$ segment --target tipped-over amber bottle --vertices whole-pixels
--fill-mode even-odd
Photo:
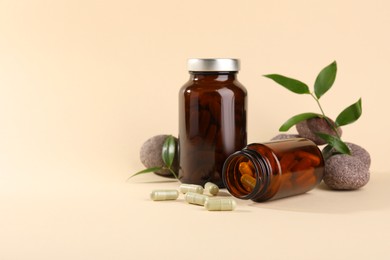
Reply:
[[[179,176],[180,182],[203,185],[207,182],[212,182],[223,188],[222,175],[223,163],[230,154],[245,147],[247,140],[246,122],[247,98],[246,89],[237,81],[237,73],[239,69],[239,61],[235,59],[189,59],[188,64],[190,79],[180,90],[179,95]]]
[[[223,168],[223,181],[229,192],[234,196],[241,199],[249,199],[258,202],[276,199],[304,193],[312,189],[321,182],[323,176],[324,162],[321,151],[312,141],[302,138],[295,138],[259,144],[261,143],[256,143],[250,144],[243,149],[231,155],[226,161]]]

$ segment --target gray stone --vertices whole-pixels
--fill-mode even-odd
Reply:
[[[369,169],[371,164],[371,159],[370,155],[367,150],[366,150],[362,147],[356,144],[345,142],[350,149],[351,151],[351,155],[354,157],[358,158],[364,164],[367,169]],[[336,152],[335,148],[330,151],[332,152]]]
[[[318,145],[322,145],[326,144],[325,140],[324,140],[316,135],[317,132],[323,133],[331,135],[336,135],[335,131],[330,127],[328,123],[324,118],[318,118],[320,117],[316,118],[313,118],[299,122],[296,126],[297,131],[300,136],[311,140],[317,144]],[[341,138],[342,132],[342,131],[340,127],[336,130]],[[335,125],[333,121],[329,119],[332,124]]]
[[[169,135],[157,135],[152,137],[145,141],[140,150],[140,159],[143,165],[147,168],[156,167],[161,167],[165,165],[162,158],[162,147],[165,140]],[[173,177],[172,173],[168,170],[161,170],[154,172],[158,175],[166,177]],[[177,174],[178,165],[177,158],[177,154],[176,153],[172,168]]]
[[[279,134],[277,135],[270,140],[272,141],[277,140],[281,140],[293,138],[300,138],[300,136],[296,134]]]
[[[337,154],[330,157],[325,163],[324,175],[323,180],[330,188],[338,190],[352,190],[360,188],[367,184],[370,178],[369,168],[367,168],[366,164],[357,157],[343,154]]]

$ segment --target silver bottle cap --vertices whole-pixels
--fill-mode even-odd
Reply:
[[[188,62],[188,70],[191,71],[198,71],[202,72],[215,71],[239,71],[240,67],[240,63],[238,59],[217,58],[219,59],[189,59]]]

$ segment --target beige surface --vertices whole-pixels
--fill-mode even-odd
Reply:
[[[267,203],[254,203],[250,201],[237,200],[238,206],[234,212],[208,212],[200,206],[190,205],[183,201],[183,195],[176,201],[153,202],[148,197],[153,189],[178,188],[178,182],[168,182],[163,178],[153,175],[138,177],[127,183],[69,180],[61,182],[4,182],[0,184],[1,222],[1,259],[192,259],[242,259],[242,255],[247,259],[388,259],[390,255],[388,244],[390,240],[390,205],[388,201],[389,195],[390,176],[389,172],[381,174],[374,174],[369,185],[362,190],[351,192],[337,192],[326,190],[322,186],[307,194]],[[226,191],[221,191],[222,195],[226,196]]]
[[[389,223],[389,172],[387,148],[390,144],[388,112],[388,71],[390,67],[390,2],[385,0],[361,1],[287,1],[191,1],[175,0],[159,1],[25,0],[0,0],[0,259],[149,259],[153,256],[194,259],[207,253],[215,257],[230,259],[241,253],[259,260],[262,254],[279,259],[302,254],[302,258],[343,259],[388,259]],[[356,123],[344,128],[343,139],[365,146],[372,156],[372,180],[362,191],[337,193],[319,189],[307,195],[265,204],[240,203],[237,211],[229,213],[211,213],[180,203],[154,203],[148,200],[148,194],[154,187],[172,187],[177,183],[159,183],[160,179],[153,175],[137,178],[128,183],[124,181],[131,173],[142,168],[137,151],[147,138],[160,133],[177,134],[177,96],[180,86],[188,79],[186,60],[191,57],[233,57],[241,59],[243,66],[238,78],[247,87],[249,95],[248,133],[250,142],[269,140],[286,119],[301,112],[318,111],[314,101],[307,97],[292,94],[260,75],[271,73],[281,73],[312,84],[321,68],[337,59],[339,72],[334,87],[322,99],[326,113],[334,119],[343,108],[363,97],[363,117]]]

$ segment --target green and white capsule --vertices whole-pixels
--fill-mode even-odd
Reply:
[[[188,192],[195,192],[193,193],[203,194],[203,192],[204,190],[202,186],[193,184],[181,184],[179,188],[180,192],[184,194],[186,194]]]
[[[150,195],[150,198],[154,201],[159,201],[172,200],[176,200],[179,196],[179,192],[176,190],[153,190]]]
[[[205,187],[205,190],[210,194],[214,196],[216,196],[217,195],[219,191],[219,187],[215,184],[211,182],[207,182],[204,187]]]
[[[207,195],[191,192],[187,192],[185,195],[185,199],[188,203],[193,204],[199,205],[203,206],[208,199],[209,197]]]
[[[230,198],[210,198],[205,202],[204,207],[209,211],[231,211],[235,209],[236,205],[236,201]]]

